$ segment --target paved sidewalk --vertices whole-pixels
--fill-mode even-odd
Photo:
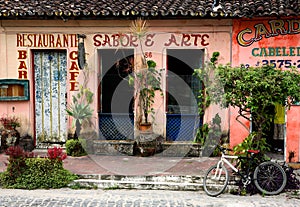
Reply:
[[[195,176],[202,176],[210,166],[216,163],[219,158],[201,157],[163,157],[158,154],[150,157],[128,156],[124,155],[118,156],[90,155],[79,157],[73,157],[69,156],[63,161],[65,168],[76,174],[90,174],[113,175],[165,175],[184,176],[188,175]],[[3,152],[0,155],[0,172],[2,172],[6,169],[6,165],[8,156]],[[48,152],[45,150],[34,150],[34,153],[41,156],[45,156]]]
[[[64,160],[64,167],[72,172],[76,174],[91,174],[114,175],[174,175],[178,176],[183,175],[193,175],[198,176],[203,174],[212,164],[216,163],[217,158],[197,157],[198,158],[193,157],[189,158],[181,157],[165,157],[155,156],[149,157],[127,156],[113,156],[87,155],[89,156],[78,157],[74,157],[68,156],[66,160]],[[0,157],[0,172],[4,171],[6,167],[4,163],[7,162],[8,156],[1,152]],[[46,154],[46,152],[40,152],[39,150],[38,154],[42,156]]]

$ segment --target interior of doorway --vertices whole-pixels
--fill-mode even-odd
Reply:
[[[127,78],[129,74],[133,72],[134,50],[132,49],[103,49],[99,51],[101,63],[101,84],[100,93],[98,96],[100,100],[99,103],[101,104],[100,109],[100,113],[124,113],[133,114],[133,88],[128,83],[121,86],[123,87],[119,87],[119,84]],[[114,108],[114,111],[112,111],[112,104],[113,98],[116,93],[119,95],[118,100],[120,100],[119,107]],[[128,103],[121,102],[128,99],[132,100]],[[122,91],[115,91],[120,90]]]
[[[274,113],[273,121],[272,119],[269,124],[269,129],[264,130],[265,136],[266,134],[267,143],[269,144],[270,148],[270,154],[271,158],[276,159],[280,159],[280,160],[284,159],[285,154],[285,150],[286,130],[286,110],[285,106],[279,104],[275,104],[274,110],[272,107],[272,110]]]

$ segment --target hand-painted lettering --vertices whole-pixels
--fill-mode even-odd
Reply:
[[[58,48],[65,47],[63,48],[70,47],[77,47],[77,41],[76,34],[55,34],[57,35],[51,34],[17,34],[17,47],[34,47],[43,48],[54,47]]]
[[[238,32],[237,37],[237,41],[240,46],[247,47],[254,43],[259,41],[263,39],[264,38],[269,38],[274,37],[280,35],[291,35],[300,33],[300,20],[295,19],[293,20],[287,20],[278,19],[274,20],[269,20],[266,24],[265,22],[261,23],[255,24],[251,30],[251,28],[247,28]],[[278,56],[279,54],[280,50],[279,52],[278,50]]]

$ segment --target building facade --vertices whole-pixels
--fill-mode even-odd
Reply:
[[[291,1],[284,4],[278,0],[273,5],[271,1],[184,1],[180,3],[173,1],[150,2],[98,1],[87,0],[80,3],[71,0],[60,3],[46,2],[39,4],[32,2],[14,2],[0,1],[1,12],[0,52],[1,56],[0,69],[0,83],[1,91],[0,102],[1,116],[16,115],[21,119],[20,135],[28,134],[33,137],[36,145],[41,146],[46,143],[64,143],[70,134],[74,133],[73,119],[66,114],[66,109],[74,103],[73,95],[77,96],[82,88],[88,88],[93,94],[93,102],[89,105],[93,110],[92,125],[86,126],[84,130],[93,131],[96,139],[115,140],[133,140],[135,135],[134,96],[134,88],[127,83],[130,66],[136,64],[141,55],[156,62],[158,69],[162,69],[162,81],[161,85],[163,96],[156,96],[153,119],[155,123],[152,130],[166,141],[193,141],[196,129],[204,123],[209,123],[217,114],[221,117],[223,134],[228,134],[231,146],[241,142],[250,131],[235,120],[235,112],[232,108],[224,109],[218,106],[211,106],[206,109],[203,117],[198,116],[197,94],[202,88],[202,84],[193,77],[194,70],[203,67],[214,51],[220,52],[219,63],[236,65],[243,64],[255,65],[259,61],[264,63],[279,64],[284,68],[291,64],[297,66],[299,53],[298,49],[299,21],[296,15],[300,7]],[[298,106],[294,105],[286,113],[283,151],[287,160],[288,152],[296,152],[293,161],[299,161],[300,134],[297,129],[299,124]],[[139,39],[130,31],[130,26],[138,17],[147,20],[148,28],[146,35]],[[84,49],[84,57],[79,49]]]

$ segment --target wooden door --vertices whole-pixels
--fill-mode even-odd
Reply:
[[[66,103],[67,67],[67,60],[66,51],[35,51],[33,54],[34,59],[35,97],[35,132],[37,144],[45,143],[54,143],[66,141],[67,136]]]

